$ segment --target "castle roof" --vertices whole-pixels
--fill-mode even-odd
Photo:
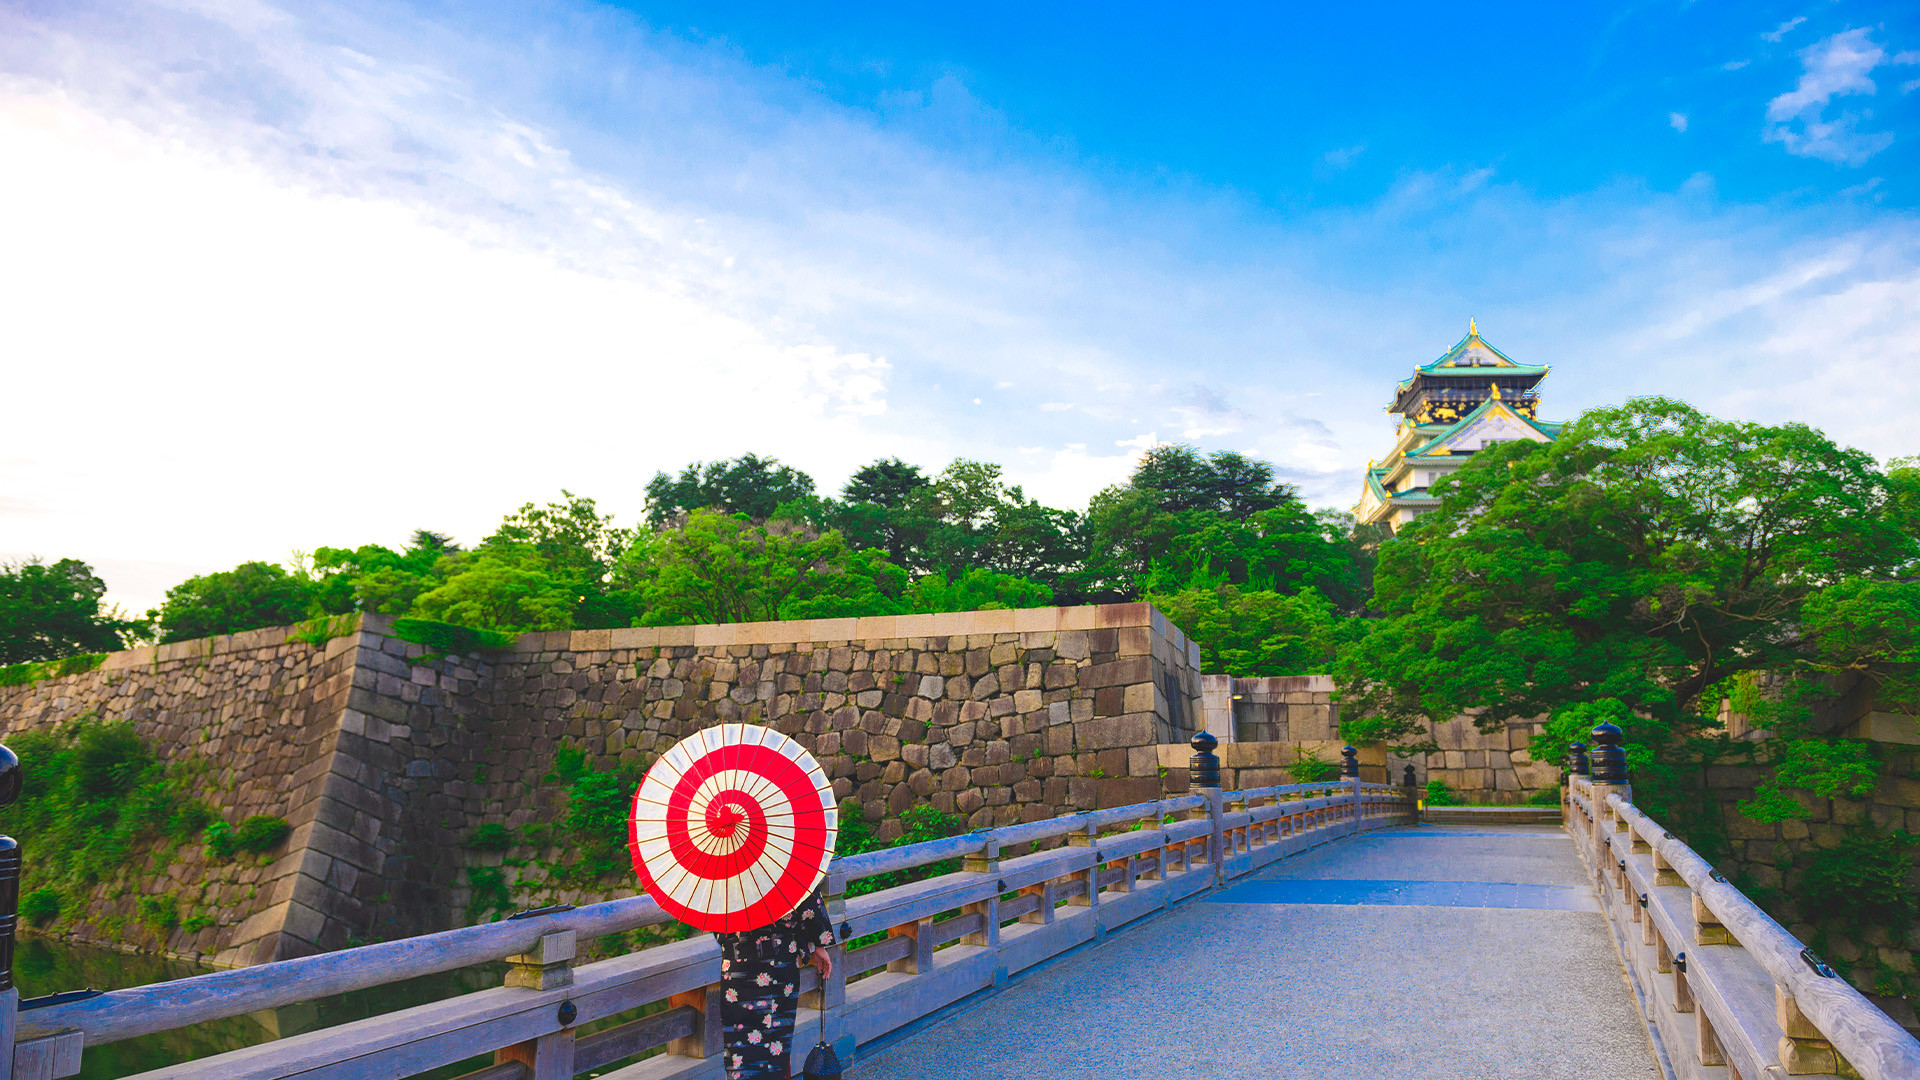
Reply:
[[[1523,424],[1537,432],[1549,441],[1557,439],[1564,422],[1543,422],[1535,420],[1507,407],[1501,399],[1496,386],[1492,395],[1455,423],[1444,425],[1420,425],[1421,430],[1431,427],[1442,427],[1439,432],[1423,443],[1406,451],[1407,457],[1432,456],[1455,453],[1448,445],[1458,435],[1497,411],[1498,419]]]
[[[1482,338],[1477,332],[1477,322],[1470,320],[1470,331],[1447,352],[1430,363],[1417,367],[1414,376],[1400,382],[1397,389],[1404,394],[1422,376],[1445,379],[1451,377],[1524,376],[1544,376],[1550,371],[1548,366],[1519,364]]]

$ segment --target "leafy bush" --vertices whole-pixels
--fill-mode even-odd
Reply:
[[[142,923],[157,932],[163,934],[179,924],[177,901],[172,895],[155,895],[141,898],[138,903],[139,918]]]
[[[1561,793],[1559,787],[1537,789],[1529,795],[1526,801],[1527,805],[1546,806],[1561,806]]]
[[[25,895],[20,903],[19,914],[34,925],[44,925],[56,920],[63,906],[63,899],[58,890],[42,886]]]
[[[425,619],[402,618],[394,620],[393,634],[404,640],[427,646],[430,650],[443,655],[471,655],[481,651],[505,649],[512,646],[515,637],[508,633]]]
[[[469,836],[465,842],[467,848],[478,851],[504,851],[509,849],[513,842],[513,830],[500,823],[486,823],[476,828]]]
[[[224,861],[232,858],[235,851],[231,827],[221,820],[215,820],[207,825],[205,831],[206,840],[205,848],[210,858],[219,861]]]
[[[245,819],[237,826],[229,826],[223,821],[214,821],[206,827],[206,847],[209,855],[218,860],[227,860],[239,853],[262,854],[277,846],[291,831],[291,827],[284,819],[270,815],[253,815]]]
[[[105,659],[106,654],[80,654],[57,660],[16,664],[0,668],[0,686],[20,686],[47,679],[88,672],[97,669]]]
[[[469,923],[475,923],[485,918],[495,922],[503,915],[512,913],[515,909],[514,898],[505,878],[505,868],[497,866],[470,866],[465,869],[470,894],[466,914]]]
[[[1432,779],[1427,783],[1425,801],[1428,806],[1448,806],[1461,805],[1460,797],[1444,780]]]
[[[840,832],[835,847],[836,855],[842,857],[867,851],[888,849],[958,835],[965,831],[965,821],[957,815],[943,812],[925,804],[912,806],[902,814],[903,836],[889,843],[881,843],[874,838],[871,828],[864,819],[859,802],[848,800],[840,805]],[[957,871],[961,860],[953,859],[907,870],[891,872],[859,880],[849,886],[847,895],[861,895]]]
[[[281,843],[291,833],[291,826],[282,818],[270,815],[252,815],[242,821],[233,833],[233,845],[237,850],[252,853],[265,853]]]
[[[1848,835],[1832,847],[1804,849],[1793,859],[1793,868],[1798,871],[1798,885],[1790,890],[1807,918],[1838,919],[1851,929],[1868,925],[1887,927],[1898,939],[1920,913],[1920,903],[1907,881],[1912,869],[1910,853],[1920,838],[1901,830],[1888,833],[1869,827]]]
[[[529,825],[522,831],[533,845],[562,848],[562,858],[538,863],[553,885],[586,887],[626,870],[630,865],[626,842],[630,802],[644,772],[639,765],[618,765],[610,771],[595,770],[585,750],[564,746],[556,749],[554,769],[542,778],[543,782],[563,784],[566,797],[565,811],[556,823]]]
[[[1333,779],[1340,775],[1341,763],[1322,758],[1316,751],[1304,746],[1297,746],[1296,751],[1296,761],[1284,767],[1295,783],[1315,783]]]
[[[192,796],[199,768],[161,762],[128,722],[104,723],[90,714],[56,729],[23,732],[7,740],[26,766],[20,801],[0,812],[6,830],[19,837],[32,856],[25,860],[21,888],[39,919],[51,921],[70,908],[66,898],[82,896],[92,886],[194,838],[209,814]]]

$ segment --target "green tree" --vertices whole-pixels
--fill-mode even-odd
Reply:
[[[1291,486],[1275,481],[1271,465],[1229,451],[1206,456],[1188,445],[1156,447],[1144,456],[1127,483],[1105,489],[1092,499],[1088,514],[1089,550],[1082,576],[1084,592],[1120,599],[1145,594],[1151,599],[1191,588],[1208,589],[1221,580],[1245,590],[1290,594],[1311,586],[1346,610],[1357,610],[1365,598],[1366,562],[1347,515],[1314,516],[1301,504]]]
[[[65,558],[51,564],[34,559],[0,564],[0,665],[59,659],[76,654],[114,651],[145,632],[145,624],[119,617],[118,612],[101,607],[106,585],[85,562]]]
[[[309,609],[309,581],[273,564],[251,560],[227,571],[196,576],[168,590],[162,605],[148,616],[157,622],[162,642],[173,642],[291,624],[306,617]]]
[[[621,573],[637,603],[641,625],[675,625],[775,620],[790,598],[807,599],[830,580],[845,573],[850,553],[838,532],[816,533],[804,523],[780,520],[755,523],[749,516],[702,508],[693,511],[681,526],[640,536],[631,547]]]
[[[904,611],[927,613],[1041,607],[1053,604],[1053,593],[1045,584],[1017,576],[975,568],[950,581],[942,574],[929,574],[915,580],[904,596]]]
[[[482,550],[463,560],[441,585],[418,595],[408,613],[412,617],[506,632],[573,629],[580,597],[574,584],[555,574],[531,554],[507,550]]]
[[[630,598],[618,592],[612,584],[615,572],[635,535],[633,530],[615,526],[613,516],[600,513],[594,500],[562,489],[563,501],[537,506],[529,502],[505,518],[495,532],[484,539],[475,552],[477,556],[493,556],[492,566],[512,566],[522,571],[540,573],[574,598],[568,619],[569,625],[581,628],[603,628],[629,625],[634,614]],[[455,566],[454,574],[470,572]]]
[[[914,490],[901,514],[924,531],[924,540],[911,570],[939,573],[951,581],[975,569],[1051,583],[1078,567],[1084,546],[1079,514],[1047,507],[1027,496],[1019,486],[1005,484],[998,464],[956,459],[929,484]]]
[[[813,496],[815,486],[812,478],[775,460],[748,453],[737,459],[691,464],[676,477],[658,471],[645,488],[647,502],[646,523],[656,529],[681,515],[704,507],[743,515],[760,522],[772,517],[781,505]]]
[[[1285,676],[1327,673],[1339,651],[1362,633],[1361,623],[1342,614],[1311,586],[1289,595],[1269,590],[1249,590],[1220,580],[1210,585],[1194,585],[1169,593],[1151,595],[1152,602],[1201,645],[1203,671],[1243,677]]]
[[[1791,741],[1819,740],[1804,704],[1836,670],[1889,679],[1914,660],[1915,585],[1893,576],[1916,559],[1915,541],[1897,519],[1893,488],[1868,455],[1840,447],[1805,425],[1766,426],[1713,419],[1678,401],[1650,397],[1585,414],[1551,444],[1511,442],[1478,452],[1465,467],[1434,485],[1443,504],[1380,547],[1374,605],[1384,616],[1336,663],[1349,738],[1384,738],[1415,746],[1429,740],[1429,724],[1471,711],[1484,731],[1513,718],[1550,716],[1547,758],[1597,718],[1623,723],[1641,792],[1656,810],[1681,798],[1693,771],[1727,749],[1715,718],[1722,698],[1746,681],[1765,676],[1779,760],[1791,760]],[[1844,782],[1848,761],[1815,753],[1787,779]]]
[[[1479,452],[1467,466],[1435,485],[1444,503],[1381,548],[1374,604],[1387,616],[1355,653],[1343,676],[1356,709],[1404,732],[1473,708],[1489,730],[1510,718],[1542,715],[1581,699],[1616,697],[1635,713],[1671,722],[1697,717],[1703,693],[1740,672],[1779,669],[1817,658],[1817,643],[1798,631],[1808,601],[1837,602],[1849,578],[1881,576],[1913,559],[1915,542],[1887,517],[1888,486],[1868,455],[1841,448],[1805,425],[1766,426],[1715,420],[1680,402],[1651,397],[1587,413],[1551,444],[1511,442]]]
[[[313,605],[325,614],[344,614],[360,611],[391,615],[407,615],[418,596],[440,585],[445,577],[443,560],[459,554],[461,549],[450,537],[423,529],[416,530],[408,547],[399,553],[380,545],[362,545],[355,549],[320,547],[314,551]]]

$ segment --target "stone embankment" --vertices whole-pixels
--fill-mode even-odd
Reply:
[[[469,900],[467,869],[552,852],[478,852],[465,847],[476,828],[553,823],[562,809],[559,789],[546,781],[561,746],[580,750],[594,768],[643,763],[691,731],[719,722],[765,723],[797,738],[820,758],[841,798],[856,798],[880,841],[900,836],[904,810],[923,803],[982,827],[1152,799],[1162,792],[1159,743],[1185,743],[1199,715],[1198,648],[1148,604],[877,618],[524,634],[508,649],[472,657],[443,657],[392,635],[388,621],[370,616],[318,646],[276,629],[115,653],[97,671],[0,689],[0,736],[89,717],[131,721],[167,761],[208,776],[202,795],[231,824],[255,813],[284,817],[294,828],[283,844],[254,863],[211,864],[199,846],[180,847],[160,872],[136,866],[96,889],[86,919],[60,927],[75,938],[185,955],[228,965],[248,964],[459,925]],[[159,932],[132,918],[141,895],[172,893],[191,922]]]

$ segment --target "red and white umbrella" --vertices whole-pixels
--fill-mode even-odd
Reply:
[[[760,726],[727,724],[700,731],[676,744],[653,764],[635,793],[630,828],[630,848],[635,869],[650,896],[677,919],[704,930],[738,932],[766,925],[796,909],[823,879],[837,837],[837,814],[832,786],[808,751],[779,732]]]

